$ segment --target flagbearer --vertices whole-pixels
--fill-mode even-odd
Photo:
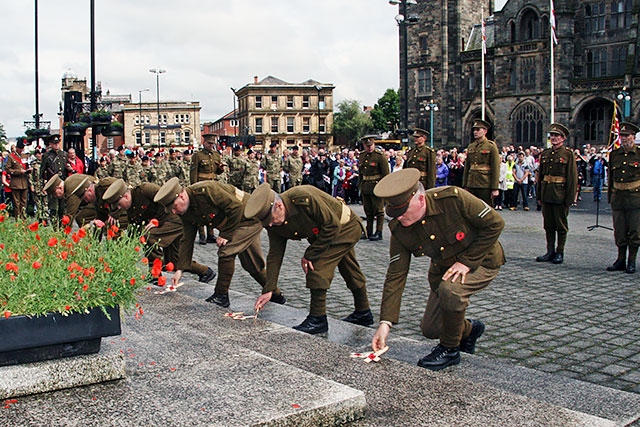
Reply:
[[[618,258],[611,266],[607,267],[607,271],[625,271],[630,274],[636,273],[636,260],[640,239],[640,152],[634,143],[636,134],[640,131],[639,127],[633,123],[623,122],[620,126],[619,132],[621,144],[610,153],[609,160],[608,199],[612,209],[615,242],[618,249]],[[627,248],[628,250],[628,258],[625,263]]]

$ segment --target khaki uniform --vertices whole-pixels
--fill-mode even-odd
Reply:
[[[635,144],[627,154],[621,147],[612,151],[609,158],[608,197],[612,209],[615,243],[619,248],[628,246],[636,254],[640,243],[640,150]],[[633,260],[635,261],[635,254]]]
[[[28,191],[29,185],[28,180],[29,174],[26,170],[28,166],[22,162],[20,154],[11,152],[7,158],[5,166],[6,172],[11,176],[9,188],[11,187],[14,206],[13,216],[17,218],[25,218]]]
[[[269,151],[263,155],[263,160],[264,168],[266,172],[267,176],[267,181],[271,187],[275,192],[280,193],[281,191],[281,177],[280,172],[282,168],[282,163],[281,156],[277,152],[273,153]]]
[[[495,142],[483,137],[482,139],[476,140],[469,145],[467,149],[467,157],[465,161],[464,168],[462,186],[471,193],[484,201],[489,205],[492,205],[491,192],[499,189],[499,182],[501,161],[498,149]]]
[[[228,294],[235,267],[235,257],[239,258],[243,268],[264,288],[267,279],[264,259],[261,247],[260,236],[262,229],[261,223],[256,219],[249,220],[244,217],[244,208],[250,195],[228,184],[224,184],[214,181],[204,181],[192,185],[186,188],[190,204],[188,210],[182,217],[182,221],[184,229],[184,243],[181,247],[177,269],[182,270],[187,269],[191,263],[195,238],[199,227],[205,226],[219,229],[219,237],[227,239],[228,243],[218,248],[218,275],[214,294]],[[275,293],[279,294],[280,290],[274,286]]]
[[[414,168],[419,170],[421,174],[420,180],[425,189],[434,188],[436,179],[436,168],[435,151],[430,147],[423,145],[421,148],[415,147],[409,150],[406,155],[407,159],[404,165],[405,168]]]
[[[536,180],[536,198],[542,205],[543,222],[546,235],[548,252],[563,253],[568,229],[568,220],[569,206],[575,202],[577,189],[578,176],[575,158],[573,151],[563,146],[558,149],[548,148],[542,152],[540,156],[538,176]],[[557,249],[555,248],[556,234],[557,232]]]
[[[216,180],[218,175],[224,171],[220,154],[216,151],[203,148],[203,149],[195,152],[192,157],[190,167],[190,174],[189,174],[191,185],[203,181],[211,181]],[[215,238],[214,235],[213,227],[206,227],[206,236],[208,236],[208,240],[211,241]],[[202,240],[205,238],[205,228],[201,227],[199,231]]]
[[[145,226],[153,219],[158,219],[159,227],[152,227],[147,234],[147,242],[149,266],[153,264],[154,259],[163,259],[164,264],[171,262],[177,265],[179,260],[181,242],[184,234],[182,221],[178,215],[167,213],[163,206],[153,201],[160,187],[151,183],[143,183],[138,187],[131,189],[132,205],[126,212],[129,223],[139,226]],[[201,276],[207,273],[208,267],[191,260],[190,266],[184,270]]]
[[[347,286],[353,294],[356,312],[369,309],[365,277],[361,270],[355,255],[355,246],[361,237],[362,229],[359,217],[340,201],[313,186],[303,185],[292,188],[281,194],[286,211],[286,221],[281,225],[267,228],[269,236],[269,252],[267,258],[267,284],[262,292],[272,291],[276,288],[286,246],[288,240],[297,240],[306,239],[311,245],[304,251],[304,257],[313,263],[314,269],[306,274],[306,287],[311,290],[310,316],[321,316],[326,314],[326,292],[329,288],[337,267]]]
[[[78,226],[82,226],[97,218],[106,223],[111,212],[110,205],[102,200],[102,196],[108,188],[117,178],[109,177],[98,180],[92,176],[80,174],[76,174],[77,177],[86,177],[94,183],[95,187],[96,201],[92,203],[86,203],[81,198],[76,195],[71,193],[73,189],[65,183],[65,213],[71,220],[76,222]],[[116,218],[119,222],[121,228],[126,228],[128,221],[125,212],[121,212]]]
[[[498,213],[468,192],[456,187],[449,186],[431,189],[425,192],[426,212],[424,219],[404,228],[396,218],[388,224],[392,234],[389,251],[390,258],[383,290],[380,319],[394,323],[398,323],[402,295],[406,282],[412,255],[416,257],[429,256],[431,260],[428,276],[431,291],[421,326],[423,335],[432,339],[439,339],[442,345],[449,348],[459,347],[461,339],[468,337],[471,331],[471,324],[464,316],[469,303],[469,297],[483,289],[497,276],[500,266],[505,263],[504,252],[498,240],[505,223]],[[446,272],[457,261],[470,268],[463,285],[459,279],[455,282],[441,279]]]
[[[292,188],[293,187],[298,186],[302,184],[302,180],[303,162],[300,156],[291,154],[286,160],[284,165],[284,169],[289,175]]]
[[[375,218],[376,220],[376,232],[381,232],[384,224],[384,205],[383,200],[374,195],[374,188],[379,181],[385,176],[389,174],[389,164],[386,157],[381,151],[377,149],[370,153],[364,152],[359,155],[359,174],[360,178],[359,183],[363,204],[367,222],[366,229],[367,235],[371,236],[373,232],[373,224]]]

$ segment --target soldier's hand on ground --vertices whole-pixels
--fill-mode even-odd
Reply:
[[[443,280],[449,280],[450,277],[452,282],[456,282],[458,278],[461,278],[461,283],[463,284],[465,283],[466,275],[470,270],[470,268],[460,262],[456,262],[447,270],[443,276]]]
[[[227,244],[228,242],[228,240],[219,236],[216,239],[216,243],[218,247],[221,247]]]
[[[272,296],[272,292],[267,292],[258,297],[253,308],[257,311],[261,310],[270,300]]]
[[[182,276],[182,270],[176,270],[171,280],[171,282],[174,287],[178,285]]]
[[[303,270],[305,274],[308,274],[309,271],[314,271],[314,267],[312,262],[303,257],[301,260],[301,265]]]
[[[381,323],[372,339],[372,348],[374,352],[378,351],[386,347],[386,339],[389,333],[390,329],[389,325],[385,323]]]

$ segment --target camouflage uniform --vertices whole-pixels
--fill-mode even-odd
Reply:
[[[116,178],[123,178],[124,170],[129,160],[124,155],[118,154],[112,161],[108,166],[109,176]]]
[[[273,190],[280,194],[281,191],[281,177],[280,172],[282,168],[282,161],[280,155],[276,152],[272,152],[270,150],[263,156],[264,168],[267,174],[267,181]]]
[[[29,178],[31,186],[31,188],[36,210],[36,219],[40,222],[48,218],[48,204],[47,195],[43,192],[44,182],[40,177],[40,172],[42,161],[36,159],[32,164],[32,170]]]
[[[260,166],[259,161],[255,159],[247,159],[246,171],[243,182],[242,187],[245,192],[251,193],[258,187],[259,183],[259,172]]]
[[[99,179],[108,177],[109,176],[109,167],[108,165],[104,167],[101,166],[97,168],[94,174],[95,177]]]
[[[171,173],[170,166],[166,160],[161,160],[154,164],[155,178],[154,184],[161,186],[169,179],[168,177]]]
[[[302,178],[303,162],[300,156],[292,153],[286,160],[284,166],[284,170],[289,174],[291,186],[297,186],[302,184]],[[293,151],[296,153],[297,151]]]
[[[125,167],[122,179],[131,186],[135,188],[136,187],[143,183],[144,176],[145,172],[141,164],[137,161],[127,163]]]
[[[182,170],[182,177],[180,181],[181,186],[187,186],[191,184],[190,179],[190,160],[184,159],[183,158],[180,162],[180,166]]]
[[[228,156],[224,155],[221,159],[222,164],[226,166],[223,169],[217,176],[215,180],[222,183],[229,183],[229,174],[228,165],[230,164],[231,160],[231,156]]]
[[[179,178],[181,183],[185,181],[185,178],[182,166],[180,160],[176,159],[171,159],[165,162],[168,166],[168,174],[166,180],[171,179],[169,178],[175,177]]]
[[[228,183],[234,186],[239,189],[242,189],[247,166],[246,160],[239,153],[238,155],[234,154],[229,161],[228,166]]]

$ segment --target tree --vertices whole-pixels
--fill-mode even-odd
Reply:
[[[400,100],[398,91],[391,89],[387,89],[383,96],[377,102],[371,112],[371,117],[373,128],[379,131],[394,131],[398,126],[400,122]]]
[[[353,145],[367,132],[372,129],[372,123],[370,117],[364,113],[359,102],[355,100],[344,100],[337,104],[337,111],[334,115],[333,134],[339,145]]]
[[[0,150],[5,150],[7,140],[6,137],[6,132],[2,123],[0,123]]]

